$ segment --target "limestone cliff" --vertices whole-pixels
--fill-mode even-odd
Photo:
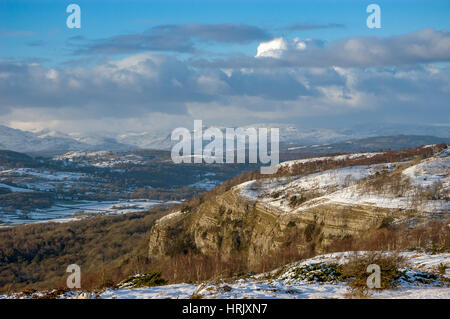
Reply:
[[[249,263],[257,263],[259,258],[283,246],[296,247],[300,252],[314,248],[316,252],[321,252],[333,239],[364,235],[367,231],[381,227],[388,222],[415,218],[448,217],[448,154],[421,162],[351,167],[326,171],[301,177],[278,178],[246,182],[216,196],[211,196],[195,207],[169,215],[158,221],[151,231],[149,245],[149,257],[175,254],[188,249],[211,255],[217,254],[226,257],[239,252],[247,255]],[[435,191],[436,200],[430,201],[422,200],[419,204],[415,204],[416,192],[415,180],[429,180],[437,176],[440,178],[440,189]],[[434,167],[438,164],[443,164],[444,169],[434,173],[423,169],[424,164]],[[387,186],[373,194],[369,185],[379,185],[381,178]],[[399,183],[407,185],[395,194],[386,195],[386,189],[392,191],[394,184],[398,188]],[[411,174],[411,170],[420,168],[420,172]],[[428,174],[426,179],[420,179],[420,174]]]
[[[203,204],[192,212],[187,212],[170,216],[159,221],[151,232],[149,246],[149,256],[173,254],[189,248],[207,254],[219,254],[223,256],[228,256],[236,252],[247,252],[250,263],[257,262],[258,258],[283,245],[293,245],[300,249],[307,249],[310,244],[319,245],[318,250],[335,238],[340,238],[350,235],[359,235],[368,230],[380,227],[383,221],[395,214],[388,209],[371,208],[354,206],[326,205],[312,208],[299,214],[287,214],[269,209],[256,201],[249,200],[241,196],[233,189],[219,196],[214,200]]]

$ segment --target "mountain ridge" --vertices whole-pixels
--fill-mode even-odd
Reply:
[[[241,128],[258,127],[280,128],[280,152],[297,153],[322,153],[341,152],[370,151],[377,147],[385,149],[396,146],[392,148],[411,147],[428,144],[448,143],[450,139],[448,130],[433,131],[439,135],[426,135],[414,134],[402,133],[401,129],[397,130],[379,130],[368,128],[359,130],[351,129],[311,129],[301,128],[292,124],[262,124],[246,125]],[[18,152],[31,154],[60,155],[69,151],[126,151],[140,149],[170,150],[175,142],[171,140],[170,132],[157,131],[114,133],[92,133],[88,134],[74,133],[64,133],[47,129],[35,131],[25,131],[9,127],[4,125],[0,125],[0,149],[12,150]],[[384,134],[384,132],[393,133],[390,135]]]

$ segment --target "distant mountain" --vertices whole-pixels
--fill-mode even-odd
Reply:
[[[121,143],[134,146],[140,148],[145,149],[166,150],[170,150],[173,144],[177,142],[171,142],[171,132],[127,132],[129,133],[124,133],[117,136],[116,140]]]
[[[307,145],[297,145],[293,143],[282,144],[279,151],[286,154],[283,155],[287,155],[291,154],[293,158],[303,155],[307,156],[314,155],[336,153],[371,152],[377,151],[383,149],[399,150],[403,148],[412,148],[425,145],[445,143],[450,144],[450,138],[432,136],[412,135],[395,135],[391,136],[382,136],[370,137],[359,139],[352,139],[340,142],[327,144]]]
[[[96,144],[91,144],[77,140],[70,136],[60,132],[45,130],[37,132],[31,132],[10,128],[6,126],[0,125],[0,149],[16,151],[17,152],[39,154],[58,154],[73,150],[91,151],[100,150],[123,150],[135,148],[133,146],[121,144],[114,139],[103,138]]]
[[[268,124],[264,123],[248,125],[242,128],[279,128],[280,143],[282,150],[286,150],[298,152],[311,151],[318,153],[342,152],[367,151],[383,148],[391,148],[412,147],[424,144],[433,144],[442,141],[448,141],[450,136],[450,126],[410,125],[376,124],[359,125],[349,128],[338,128],[334,129],[322,128],[310,128],[302,127],[292,124],[276,123]],[[57,131],[45,130],[31,132],[15,129],[0,125],[0,149],[6,149],[26,153],[49,155],[58,155],[70,151],[98,151],[102,150],[115,151],[138,149],[170,150],[176,142],[171,140],[171,130],[158,130],[126,132],[116,134],[103,132],[86,134],[78,133],[65,134]],[[224,133],[226,127],[217,127]],[[207,129],[206,125],[203,130]]]
[[[357,124],[349,128],[339,129],[338,131],[343,134],[349,136],[353,135],[353,138],[358,138],[380,136],[407,135],[433,136],[440,137],[450,138],[450,125],[436,125],[414,124],[415,125],[407,124],[376,123],[360,123],[362,124]]]
[[[241,127],[244,129],[251,128],[279,128],[279,135],[280,143],[300,142],[306,144],[323,143],[339,141],[353,137],[352,135],[343,134],[330,129],[303,129],[291,124],[282,124],[277,123],[273,124],[254,124]],[[122,143],[145,149],[149,149],[170,150],[171,148],[176,142],[171,140],[171,132],[160,132],[128,132],[117,136],[116,140]],[[226,127],[214,126],[216,128],[220,129],[224,135],[224,139]],[[208,126],[203,126],[203,133],[208,129]],[[193,138],[193,132],[191,129],[191,135]],[[205,145],[209,142],[205,141]]]

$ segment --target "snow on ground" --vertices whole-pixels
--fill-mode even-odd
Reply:
[[[0,188],[4,188],[8,189],[12,192],[33,192],[33,190],[22,188],[12,186],[2,183],[0,183]]]
[[[206,178],[194,183],[187,186],[194,187],[204,189],[208,191],[214,188],[222,182],[219,181]]]
[[[450,184],[450,156],[441,156],[428,159],[425,160],[404,170],[403,173],[404,175],[409,177],[412,183],[416,185],[420,185],[423,187],[431,187],[434,183],[438,182],[442,182],[444,188],[448,189]]]
[[[346,298],[346,294],[349,292],[347,283],[339,281],[331,282],[319,282],[314,279],[314,273],[321,269],[326,269],[326,265],[335,263],[340,264],[346,263],[354,252],[346,252],[322,255],[304,261],[296,262],[270,272],[243,279],[239,279],[233,282],[205,283],[198,287],[195,293],[206,298],[296,298],[302,299],[331,298]],[[450,298],[450,288],[438,282],[434,284],[420,284],[402,281],[397,289],[373,293],[371,298]],[[450,266],[450,254],[431,255],[414,252],[405,252],[399,254],[407,258],[407,274],[415,275],[418,270],[436,273],[438,264],[446,264]],[[310,267],[305,269],[311,269],[304,278],[298,277],[297,271],[298,267]]]
[[[325,203],[336,203],[346,205],[363,205],[392,209],[417,209],[424,212],[434,212],[449,211],[450,207],[450,203],[445,200],[425,200],[419,203],[415,204],[411,198],[406,196],[396,197],[387,195],[371,194],[363,194],[359,193],[357,188],[355,186],[349,187],[326,196],[320,197],[310,203],[299,208],[299,211],[307,209],[317,205],[318,204],[322,205]]]
[[[164,216],[156,221],[156,223],[160,223],[161,222],[166,221],[173,218],[177,216],[180,216],[184,213],[180,211],[176,211],[174,212],[173,212],[169,214]]]
[[[18,176],[25,177],[30,176],[46,180],[53,181],[77,180],[81,178],[86,177],[86,174],[81,173],[65,172],[58,171],[38,170],[33,169],[29,168],[17,168],[1,171],[0,172],[0,176],[13,176],[17,177]]]
[[[66,172],[43,170],[38,170],[30,168],[15,168],[7,170],[0,171],[0,177],[33,177],[48,181],[76,181],[88,175],[81,173]]]
[[[58,203],[48,209],[36,209],[36,210],[22,215],[20,212],[2,212],[0,209],[0,223],[7,223],[11,225],[40,222],[55,222],[59,223],[77,220],[94,215],[118,215],[148,210],[153,206],[166,203],[179,203],[175,201],[166,202],[155,200],[148,200],[142,199],[140,200],[104,201],[100,202],[94,201],[79,201],[71,203]]]
[[[351,159],[364,158],[370,158],[374,156],[379,154],[383,154],[383,152],[367,152],[365,153],[360,153],[348,154],[333,156],[328,156],[309,158],[305,159],[288,161],[280,163],[279,165],[280,167],[285,166],[291,166],[297,164],[302,164],[311,162],[322,161],[326,160],[329,161],[339,161]]]
[[[190,284],[173,284],[175,285],[170,285],[155,287],[146,288],[124,289],[108,289],[102,293],[101,293],[100,297],[104,299],[165,299],[169,298],[174,299],[187,299],[191,297],[195,291],[198,285]]]
[[[440,156],[443,157],[450,156],[450,148],[447,148],[447,149],[441,152]]]
[[[93,298],[118,299],[186,299],[196,296],[206,299],[218,298],[223,299],[264,299],[268,298],[289,299],[315,299],[348,298],[349,287],[347,282],[333,279],[332,264],[345,264],[355,252],[342,252],[317,256],[309,259],[289,264],[273,271],[243,278],[239,278],[194,284],[181,283],[155,287],[141,288],[128,288],[108,289],[94,293],[76,292],[70,291],[59,297],[66,298]],[[438,280],[432,280],[427,283],[411,280],[412,281],[400,280],[399,286],[395,289],[385,290],[378,292],[370,292],[370,298],[408,298],[413,299],[428,298],[435,298],[450,299],[450,287],[445,282]],[[417,275],[436,274],[438,264],[445,264],[450,265],[450,253],[432,255],[416,252],[403,252],[399,254],[407,258],[408,265],[404,268],[407,278],[412,279]],[[34,296],[25,296],[17,294],[8,296],[0,296],[0,298],[30,298]],[[325,273],[330,280],[320,280]],[[43,296],[42,291],[36,295]],[[300,273],[299,270],[308,270]],[[366,252],[358,252],[359,255]],[[450,272],[446,276],[450,278]]]
[[[27,189],[39,191],[51,191],[62,184],[66,188],[75,183],[83,183],[89,175],[82,173],[77,173],[42,169],[24,168],[14,168],[0,171],[0,182],[3,181],[13,180],[17,186]],[[12,190],[13,191],[19,192],[20,189]]]
[[[330,170],[312,174],[302,177],[288,177],[246,182],[235,187],[243,196],[252,200],[258,200],[263,203],[286,212],[293,212],[293,208],[289,204],[288,197],[314,191],[318,199],[306,202],[301,207],[306,209],[317,205],[327,199],[323,195],[333,194],[340,189],[346,189],[348,185],[371,175],[384,170],[389,172],[399,164],[389,164],[378,164],[366,166],[356,166]],[[273,198],[272,194],[280,193],[277,198]]]
[[[377,293],[372,296],[373,299],[450,299],[450,288],[432,287],[428,287],[423,289],[417,288],[401,288],[397,290],[392,290],[384,291]]]
[[[346,167],[338,169],[329,170],[300,177],[295,176],[291,177],[275,178],[246,182],[234,187],[242,196],[260,203],[279,212],[290,213],[298,213],[310,208],[326,204],[357,205],[364,205],[392,209],[416,209],[426,212],[448,212],[450,208],[450,202],[444,199],[435,200],[415,200],[416,187],[420,186],[424,189],[435,186],[440,183],[442,188],[441,193],[443,198],[448,194],[450,187],[450,157],[446,156],[446,151],[442,153],[403,170],[402,175],[411,179],[411,186],[401,197],[388,194],[369,193],[361,188],[356,182],[379,172],[390,171],[406,163],[392,163]],[[294,195],[298,197],[305,197],[291,207],[290,198]],[[355,157],[366,156],[373,156],[379,153],[360,153],[351,155]],[[315,158],[291,162],[302,162],[324,158]],[[350,155],[340,155],[336,157],[328,157],[335,159]]]
[[[124,164],[133,164],[137,165],[143,163],[143,159],[141,156],[133,154],[122,155],[114,152],[107,151],[87,152],[73,151],[62,155],[54,157],[53,159],[59,161],[65,161],[77,163],[80,165],[91,165],[96,167],[105,168],[109,168]]]
[[[107,155],[111,153],[112,152],[106,151],[89,152],[77,151],[71,151],[61,155],[57,156],[52,159],[57,160],[72,160],[83,157],[99,157]]]
[[[407,261],[408,266],[414,269],[429,272],[437,272],[437,267],[441,264],[447,264],[450,268],[450,253],[430,254],[414,251],[404,251],[399,253],[399,256],[404,257]],[[284,272],[284,277],[289,276],[289,269],[293,269],[295,266],[308,265],[322,263],[328,264],[332,263],[343,264],[347,262],[356,252],[350,251],[352,252],[341,252],[324,254],[313,257],[306,260],[292,263],[286,266],[288,270]],[[356,254],[361,255],[366,254],[366,251],[358,251]],[[275,274],[279,269],[270,272]],[[450,278],[448,271],[446,276]]]

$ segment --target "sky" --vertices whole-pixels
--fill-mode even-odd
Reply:
[[[303,127],[348,127],[363,123],[386,123],[416,125],[449,125],[450,91],[450,1],[359,1],[355,0],[321,1],[210,0],[206,1],[113,1],[90,0],[82,1],[0,0],[0,124],[27,130],[49,129],[64,132],[108,132],[117,133],[173,129],[180,126],[191,127],[195,118],[208,124],[232,127],[262,123],[288,123]],[[74,2],[81,8],[81,28],[68,28],[66,7]],[[381,28],[368,28],[366,21],[370,14],[365,9],[373,2],[380,7]]]

